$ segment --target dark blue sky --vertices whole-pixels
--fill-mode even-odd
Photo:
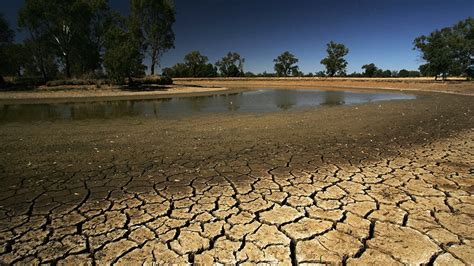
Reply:
[[[162,67],[167,67],[181,61],[186,53],[193,50],[198,50],[207,55],[212,63],[216,61],[229,51],[239,52],[246,60],[244,67],[246,71],[261,72],[273,72],[273,59],[281,53],[287,50],[296,55],[299,60],[300,69],[305,72],[314,72],[325,69],[319,62],[325,55],[326,43],[332,40],[343,43],[350,49],[347,59],[349,63],[348,72],[361,71],[361,65],[372,62],[384,69],[398,70],[402,68],[417,69],[421,62],[418,53],[412,50],[413,39],[422,34],[427,34],[435,29],[450,26],[458,21],[474,15],[474,0],[346,0],[342,1],[332,0],[292,0],[175,0],[177,15],[174,27],[176,36],[175,49],[168,52],[162,58]],[[25,1],[0,0],[0,10],[12,24],[16,25],[16,13]],[[128,13],[128,0],[110,0],[111,6],[123,13]],[[22,39],[22,33],[17,37]]]

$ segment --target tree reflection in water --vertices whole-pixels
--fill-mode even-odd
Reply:
[[[276,90],[274,94],[275,105],[279,108],[283,110],[287,110],[293,107],[297,102],[296,93],[290,90]]]
[[[321,105],[327,105],[331,106],[344,105],[345,103],[345,93],[342,91],[325,91],[323,97],[324,95],[324,99]]]

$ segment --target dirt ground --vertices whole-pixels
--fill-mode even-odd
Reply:
[[[289,78],[214,78],[210,79],[202,78],[180,78],[174,79],[174,83],[182,85],[221,86],[232,88],[237,87],[285,87],[339,89],[380,89],[410,91],[412,90],[419,91],[441,92],[445,93],[469,95],[474,95],[474,81],[467,81],[464,79],[455,79],[448,81],[436,81],[432,78],[295,78],[291,77]]]
[[[474,263],[474,138],[473,97],[447,94],[417,93],[418,100],[381,102],[348,106],[330,106],[262,114],[208,114],[179,119],[129,118],[120,119],[30,123],[9,123],[0,127],[0,264],[45,263],[75,265],[79,264],[194,263],[247,263],[278,263],[284,265],[304,263],[357,264],[425,264],[450,265]]]
[[[114,87],[108,87],[96,88],[90,84],[89,86],[63,86],[56,88],[40,88],[30,91],[0,91],[0,104],[31,103],[74,102],[86,102],[102,100],[118,100],[151,99],[175,97],[188,97],[214,94],[222,92],[229,92],[229,88],[218,87],[184,86],[178,85],[159,87],[153,89],[141,91],[133,91],[121,89]]]

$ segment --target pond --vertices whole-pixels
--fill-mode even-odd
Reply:
[[[282,111],[308,107],[348,105],[391,100],[405,100],[416,99],[415,95],[399,93],[367,93],[343,91],[338,91],[283,89],[258,89],[242,92],[208,96],[188,97],[176,97],[163,99],[143,100],[122,100],[74,103],[30,104],[0,104],[0,123],[67,120],[102,119],[109,119],[125,117],[145,117],[168,118],[179,117],[204,113],[227,113],[237,112],[258,113]]]

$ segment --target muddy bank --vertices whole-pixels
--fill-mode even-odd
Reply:
[[[408,90],[436,92],[467,95],[474,95],[474,81],[458,80],[444,81],[435,81],[431,78],[213,78],[209,79],[203,78],[174,78],[175,84],[188,84],[206,86],[243,87],[282,87],[289,88],[293,87],[304,88],[344,89],[354,88],[357,89],[375,89],[398,90]]]
[[[99,89],[95,88],[83,87],[77,86],[66,89],[46,90],[38,89],[36,90],[20,92],[16,91],[0,91],[0,103],[6,104],[39,103],[89,102],[96,101],[131,100],[168,98],[173,97],[189,97],[211,95],[239,91],[238,89],[229,90],[228,88],[207,86],[209,87],[195,86],[182,86],[178,85],[145,91],[138,91],[124,90],[112,87]]]

